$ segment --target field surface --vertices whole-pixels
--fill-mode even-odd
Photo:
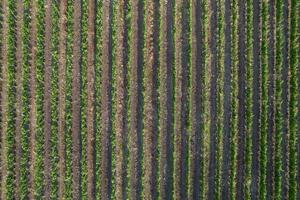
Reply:
[[[0,199],[44,199],[161,200],[235,199],[244,200],[300,199],[300,0],[43,0],[0,0]]]

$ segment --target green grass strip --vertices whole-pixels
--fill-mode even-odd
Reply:
[[[36,123],[36,143],[35,150],[36,154],[35,161],[35,175],[34,173],[35,181],[34,179],[35,190],[34,194],[36,199],[41,199],[43,190],[43,155],[44,133],[44,113],[43,109],[44,77],[44,14],[45,16],[44,0],[38,0],[37,5],[37,36],[36,73],[36,107],[37,111],[36,115],[37,119]]]
[[[252,107],[252,99],[253,91],[252,87],[253,77],[253,54],[252,56],[253,50],[253,27],[253,12],[252,8],[253,0],[247,0],[246,13],[246,140],[245,163],[245,180],[244,184],[245,190],[245,198],[246,200],[250,199],[251,172],[251,166],[252,158],[251,154],[252,144],[251,146],[252,141],[251,137],[252,127],[253,116]]]
[[[82,199],[85,200],[87,197],[87,142],[87,89],[87,32],[88,4],[87,6],[88,2],[87,0],[82,0],[82,5],[81,32],[82,36],[81,47],[81,54],[82,58],[81,69],[81,120],[81,173],[81,185]]]
[[[51,124],[51,155],[51,195],[50,193],[51,199],[57,199],[58,197],[58,161],[58,124],[58,97],[59,93],[58,88],[58,56],[59,34],[59,4],[57,1],[53,1],[52,4],[52,51],[51,53],[52,57],[51,88]]]
[[[297,69],[299,61],[297,58],[297,14],[297,10],[299,7],[299,1],[295,0],[291,0],[290,11],[290,39],[290,55],[289,59],[290,65],[290,86],[289,91],[290,89],[289,110],[289,129],[290,127],[289,149],[289,199],[296,199],[297,191],[297,183],[296,179],[297,173],[297,166],[296,151],[297,140],[296,136],[297,132],[297,127],[300,126],[299,123],[297,126],[297,97],[299,94],[297,94],[297,82],[299,78],[297,75]],[[299,38],[299,32],[298,35]]]
[[[8,69],[7,74],[8,100],[7,98],[8,103],[7,112],[7,128],[4,132],[6,133],[5,139],[6,157],[6,166],[5,187],[6,199],[14,199],[14,165],[15,159],[14,146],[15,124],[15,115],[16,117],[15,108],[16,99],[15,96],[15,71],[16,61],[15,50],[16,52],[15,45],[15,28],[16,24],[15,20],[16,12],[16,3],[12,0],[8,0],[8,35],[7,64]]]
[[[236,177],[237,151],[237,141],[238,113],[238,104],[237,100],[238,88],[237,82],[238,84],[238,77],[237,75],[238,65],[237,45],[238,47],[237,40],[238,37],[237,32],[238,34],[237,25],[237,18],[238,20],[237,12],[238,8],[237,7],[237,2],[238,1],[234,0],[232,2],[232,36],[231,34],[232,44],[231,48],[232,52],[232,92],[231,96],[232,100],[231,104],[232,110],[232,136],[231,143],[232,141],[231,152],[231,164],[230,185],[230,199],[235,199],[236,195],[236,185],[235,183]]]
[[[262,7],[261,12],[262,12],[261,19],[261,29],[262,33],[261,44],[261,68],[262,66],[261,73],[262,73],[261,78],[261,119],[260,146],[260,170],[259,189],[260,199],[262,200],[266,199],[266,173],[267,165],[266,167],[267,161],[267,145],[268,117],[268,82],[267,49],[267,1],[263,1],[262,3]]]
[[[29,156],[29,138],[28,140],[30,119],[29,113],[30,113],[29,102],[30,101],[29,96],[30,91],[29,84],[30,77],[29,72],[29,61],[30,57],[29,53],[30,33],[29,35],[30,29],[30,0],[24,0],[23,2],[24,14],[23,18],[22,37],[22,54],[23,58],[22,77],[22,104],[25,106],[22,106],[22,118],[21,141],[21,146],[22,150],[21,165],[20,189],[20,199],[24,199],[28,198],[28,182],[29,168],[28,164]]]
[[[66,133],[65,137],[66,143],[66,164],[65,185],[65,199],[70,200],[72,199],[72,161],[71,163],[72,155],[72,139],[71,134],[72,119],[71,104],[72,88],[71,84],[67,84],[72,82],[72,60],[73,28],[73,21],[72,23],[73,15],[73,5],[72,0],[68,0],[67,15],[67,53],[66,74],[66,127]]]
[[[96,157],[96,163],[95,167],[96,171],[96,199],[100,199],[101,195],[100,193],[101,189],[101,175],[100,177],[101,169],[101,131],[100,133],[101,127],[101,108],[100,104],[101,98],[101,86],[100,88],[101,82],[101,54],[102,44],[101,40],[102,24],[102,1],[98,0],[97,0],[96,5],[97,10],[96,11],[96,54],[95,63],[96,61],[95,68],[96,72],[95,85],[96,106],[95,119],[97,123],[96,124],[96,139],[95,145]]]
[[[223,88],[224,76],[224,5],[224,0],[218,0],[218,17],[217,46],[218,50],[217,51],[218,57],[217,66],[218,64],[217,85],[217,136],[216,163],[217,167],[216,174],[216,198],[219,199],[221,198],[221,173],[222,155],[223,147],[222,149],[223,131],[223,114],[224,114],[223,110],[224,92]]]
[[[281,32],[282,10],[282,0],[277,0],[275,6],[275,17],[276,25],[275,31],[276,39],[275,50],[276,48],[275,57],[275,75],[276,79],[275,84],[275,100],[276,98],[275,107],[276,108],[275,115],[275,127],[276,131],[275,136],[275,170],[274,174],[275,178],[275,196],[274,194],[275,199],[281,199],[281,172],[282,168],[281,153],[281,136],[282,118],[281,109],[280,111],[281,103],[281,79],[280,81],[281,76],[282,52],[281,53],[282,37]]]

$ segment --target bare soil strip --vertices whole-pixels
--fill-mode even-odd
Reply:
[[[232,83],[231,85],[232,77],[231,73],[232,69],[231,47],[232,49],[231,32],[231,1],[229,0],[225,0],[225,30],[224,28],[225,36],[225,48],[224,53],[225,51],[224,66],[224,86],[223,84],[224,98],[223,106],[224,110],[223,127],[223,151],[222,160],[223,158],[222,168],[221,195],[222,199],[230,199],[230,183],[231,155],[232,126],[231,123],[232,122],[231,118],[232,114],[231,101],[231,92]]]
[[[260,128],[260,114],[261,116],[260,107],[260,99],[261,99],[260,95],[261,91],[260,86],[261,67],[260,54],[260,37],[261,33],[260,24],[260,0],[253,0],[253,40],[253,81],[252,88],[253,86],[252,105],[252,112],[253,116],[252,125],[252,154],[251,177],[251,199],[259,199],[259,154]]]
[[[288,197],[288,172],[289,174],[288,165],[288,161],[289,157],[288,153],[288,140],[289,128],[288,124],[289,120],[289,113],[288,109],[289,105],[289,99],[288,101],[289,95],[288,87],[289,77],[289,54],[288,56],[289,48],[289,27],[288,29],[289,23],[289,0],[283,0],[283,13],[282,28],[283,34],[282,57],[281,82],[282,92],[282,101],[281,106],[282,120],[283,120],[282,124],[282,128],[281,132],[282,136],[281,150],[282,154],[282,170],[281,174],[282,180],[281,187],[282,185],[282,198]]]
[[[275,101],[274,97],[275,91],[275,61],[274,57],[275,57],[274,45],[275,41],[274,34],[274,24],[275,4],[274,0],[269,0],[269,4],[268,15],[269,15],[268,22],[268,59],[268,71],[269,75],[268,80],[269,85],[268,88],[268,117],[267,121],[268,125],[267,146],[267,163],[266,178],[267,176],[266,183],[267,188],[266,192],[267,194],[267,199],[273,199],[274,185],[274,159],[273,161],[274,153],[274,145],[275,123],[275,105],[274,101]]]
[[[96,43],[95,36],[95,18],[96,14],[95,10],[96,6],[96,0],[89,0],[88,3],[88,27],[87,50],[88,48],[87,57],[87,174],[87,199],[95,199],[95,158],[95,149],[94,151],[95,145],[95,107],[95,41]]]
[[[58,106],[58,146],[59,164],[58,171],[59,169],[58,176],[58,196],[61,200],[64,196],[65,186],[64,182],[65,178],[65,136],[66,128],[65,123],[66,117],[65,119],[66,105],[65,106],[66,98],[66,85],[65,87],[66,81],[66,43],[67,31],[66,33],[67,25],[67,18],[66,14],[67,6],[67,0],[61,0],[59,7],[60,11],[59,28],[60,32],[59,33],[59,56],[58,77],[58,81],[59,81],[58,85],[59,89]]]
[[[144,112],[144,145],[145,149],[144,153],[145,157],[144,170],[145,168],[144,177],[144,194],[146,199],[156,199],[158,193],[156,185],[157,181],[157,175],[156,171],[158,170],[157,155],[157,151],[156,151],[158,139],[158,123],[157,96],[158,62],[158,23],[157,19],[158,15],[158,4],[153,1],[147,1],[145,11],[145,29],[146,33],[145,38],[145,58],[147,58],[145,61],[145,74],[144,78],[145,88],[144,99],[145,97]]]
[[[36,10],[37,8],[36,1],[34,0],[32,1],[31,2],[31,25],[30,36],[31,34],[30,41],[30,45],[31,49],[30,52],[31,56],[30,63],[30,96],[30,123],[29,128],[30,133],[29,146],[30,150],[29,163],[29,197],[30,199],[34,199],[34,163],[35,151],[34,153],[35,146],[36,124],[36,104],[35,100],[36,94],[36,53],[37,43],[36,39],[37,37],[36,16]]]
[[[203,52],[204,48],[203,29],[203,1],[197,1],[192,1],[192,6],[191,10],[192,14],[192,42],[191,46],[192,56],[192,78],[191,101],[191,114],[192,122],[190,144],[190,194],[189,199],[200,199],[203,194],[202,176],[204,175],[203,166],[203,114],[203,99],[200,95],[204,93],[204,83],[203,79],[204,73],[204,61]]]
[[[73,55],[72,88],[72,159],[73,191],[73,200],[81,199],[81,172],[80,168],[81,168],[80,162],[81,156],[81,150],[80,123],[80,119],[81,105],[80,107],[81,99],[80,97],[81,85],[80,73],[81,69],[81,18],[82,14],[81,1],[79,0],[74,0],[73,27],[74,37],[73,44]]]
[[[6,134],[4,134],[7,128],[7,104],[8,96],[7,79],[7,70],[8,72],[7,59],[8,41],[7,37],[2,37],[1,64],[1,108],[0,106],[1,112],[1,145],[1,150],[2,148],[1,155],[0,169],[1,171],[0,177],[1,181],[0,190],[0,198],[2,199],[6,199],[5,191],[6,163],[6,152],[5,148]],[[3,15],[2,29],[1,36],[5,36],[8,35],[8,9],[7,0],[4,0],[0,3],[2,3]]]
[[[111,196],[111,161],[111,147],[112,121],[112,104],[111,100],[112,94],[111,95],[112,85],[112,26],[112,3],[108,0],[103,1],[103,18],[102,47],[102,74],[101,97],[101,111],[102,109],[101,118],[102,122],[101,139],[101,177],[102,181],[101,186],[101,199],[108,200]]]
[[[175,80],[176,85],[175,94],[175,126],[174,131],[175,137],[175,180],[175,199],[185,199],[187,196],[187,177],[188,173],[187,162],[187,130],[186,123],[188,115],[188,109],[187,105],[188,101],[188,90],[187,86],[188,82],[188,62],[187,58],[188,48],[188,25],[187,6],[187,2],[180,0],[175,0],[175,25],[176,29],[175,36],[175,43],[177,47],[175,51],[175,67],[176,65]]]
[[[126,77],[127,71],[125,49],[127,48],[126,37],[126,24],[125,26],[126,18],[126,4],[124,0],[119,0],[117,8],[117,32],[116,67],[116,120],[115,124],[116,136],[116,198],[121,200],[122,199],[126,199],[126,145],[127,132],[126,107],[126,99],[127,95],[126,86]]]
[[[173,44],[172,40],[173,36],[173,18],[172,13],[173,1],[167,1],[167,3],[162,3],[161,6],[160,17],[161,19],[160,42],[160,95],[160,122],[159,120],[160,128],[160,174],[159,172],[160,180],[160,199],[172,199],[173,177],[173,124],[173,112],[172,93],[173,77],[169,77],[173,74],[172,68],[174,63],[169,61],[174,59],[173,52]]]
[[[51,46],[51,40],[52,26],[51,17],[52,1],[50,0],[46,0],[45,11],[45,53],[44,51],[45,59],[44,84],[44,102],[43,106],[44,118],[44,135],[45,133],[44,140],[44,191],[45,199],[50,199],[51,181],[51,162],[50,158],[51,148],[51,67],[52,61]]]
[[[130,90],[130,118],[131,116],[130,123],[130,199],[136,200],[141,198],[142,184],[141,178],[142,176],[142,161],[142,113],[142,68],[143,58],[142,49],[143,35],[142,31],[143,19],[142,1],[138,0],[131,0],[132,15],[131,22],[131,55]]]
[[[217,138],[217,89],[218,67],[218,62],[217,41],[217,37],[216,35],[218,26],[217,22],[218,18],[217,7],[217,0],[211,0],[210,3],[211,10],[210,23],[210,47],[209,45],[210,59],[211,76],[210,85],[210,97],[209,95],[210,101],[210,151],[209,155],[208,188],[208,198],[211,199],[217,198],[215,197],[216,189],[216,178],[217,162],[216,158]]]
[[[15,169],[15,185],[16,187],[14,188],[15,192],[15,198],[18,199],[20,198],[20,190],[21,168],[21,159],[22,155],[21,138],[22,132],[21,134],[22,128],[22,70],[23,66],[22,45],[22,30],[23,24],[22,26],[23,20],[23,2],[21,1],[17,1],[17,5],[16,28],[16,103],[15,107],[16,111],[15,128],[15,156],[16,154],[15,166],[14,171]]]
[[[238,3],[238,43],[238,130],[237,137],[238,145],[237,150],[238,148],[237,157],[237,173],[236,178],[237,176],[236,185],[237,190],[236,197],[238,199],[244,199],[244,191],[245,169],[245,141],[246,137],[245,130],[245,123],[246,115],[245,117],[246,109],[246,101],[245,103],[246,98],[245,94],[246,92],[245,88],[246,84],[245,82],[246,78],[245,76],[246,72],[245,65],[246,67],[246,55],[245,36],[246,32],[245,31],[245,24],[246,20],[245,15],[245,4],[246,4],[245,0],[239,0]]]

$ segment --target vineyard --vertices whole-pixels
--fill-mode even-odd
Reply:
[[[300,199],[300,0],[44,0],[0,0],[0,199],[55,199],[150,200],[245,199],[258,200]]]

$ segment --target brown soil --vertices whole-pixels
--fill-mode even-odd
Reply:
[[[66,67],[66,40],[67,34],[66,30],[67,22],[66,12],[67,8],[67,0],[61,0],[59,8],[60,9],[59,32],[59,66],[58,72],[59,70],[58,79],[59,83],[58,85],[59,89],[58,110],[58,144],[59,164],[58,192],[58,196],[60,200],[64,197],[65,185],[65,127],[65,109],[66,105],[65,104],[66,98],[65,94],[66,94]]]
[[[116,102],[116,148],[116,199],[126,199],[126,153],[127,124],[126,117],[126,98],[127,94],[126,87],[126,76],[127,70],[126,61],[126,57],[124,49],[128,48],[126,47],[126,28],[125,23],[126,5],[124,0],[120,0],[118,3],[118,7],[117,14],[118,18],[117,27],[117,42],[118,46],[116,56]]]
[[[187,85],[188,81],[188,65],[187,54],[184,53],[187,49],[188,35],[187,37],[188,25],[187,27],[189,17],[187,15],[186,10],[187,2],[180,0],[176,0],[176,4],[175,11],[176,12],[175,23],[176,30],[175,35],[175,42],[176,46],[175,55],[175,64],[176,68],[175,75],[175,82],[176,86],[175,97],[175,126],[174,130],[175,138],[175,175],[174,179],[175,183],[175,200],[183,199],[187,199],[187,168],[186,164],[187,154],[187,137],[186,122],[188,115],[187,97],[188,97]]]
[[[51,18],[52,2],[51,0],[47,0],[45,7],[45,53],[44,51],[45,59],[44,92],[44,103],[43,107],[44,117],[44,169],[44,193],[45,199],[50,199],[51,189],[51,162],[50,158],[51,150],[51,66],[52,62],[51,47],[51,39],[52,27]]]
[[[237,156],[237,172],[236,189],[237,187],[236,198],[239,199],[244,199],[244,191],[245,169],[245,141],[246,137],[245,128],[245,124],[246,102],[245,104],[246,97],[245,88],[246,84],[245,79],[246,81],[245,73],[246,75],[246,68],[245,70],[246,60],[245,27],[245,0],[239,0],[238,4],[240,5],[238,8],[238,13],[239,17],[238,22],[238,106],[238,124],[237,143],[238,141],[237,148],[238,149]]]
[[[189,199],[200,199],[201,195],[203,194],[203,190],[200,184],[201,178],[203,175],[203,154],[201,149],[203,149],[203,140],[203,117],[201,113],[204,111],[203,106],[203,101],[200,95],[204,93],[204,82],[198,80],[204,80],[203,76],[204,72],[204,58],[203,56],[204,42],[202,28],[203,24],[202,20],[203,18],[201,1],[194,0],[192,4],[192,44],[191,48],[192,58],[192,67],[191,65],[192,73],[192,79],[191,102],[191,110],[192,125],[190,143],[190,151],[191,155],[190,162],[190,194]]]
[[[142,29],[142,19],[143,15],[142,8],[142,2],[133,0],[131,2],[132,13],[131,24],[131,55],[130,90],[130,199],[134,200],[141,199],[142,184],[141,179],[142,173],[141,169],[142,163],[141,164],[142,156],[142,104],[142,47],[143,36]]]
[[[73,30],[74,34],[73,47],[73,55],[72,88],[72,160],[73,190],[73,199],[75,200],[81,198],[81,178],[80,163],[81,148],[80,125],[80,114],[81,110],[80,106],[81,98],[80,100],[81,81],[80,77],[81,53],[81,18],[82,14],[81,1],[78,0],[74,1]]]
[[[36,94],[36,53],[37,43],[36,39],[37,37],[36,16],[37,5],[35,0],[31,1],[31,16],[32,22],[31,20],[30,41],[31,50],[30,69],[30,126],[29,124],[30,132],[30,144],[29,146],[30,150],[29,163],[30,161],[29,174],[29,197],[30,199],[34,199],[34,161],[35,155],[34,151],[35,147],[36,123],[36,104],[35,100]]]
[[[21,165],[22,149],[21,145],[22,117],[22,69],[23,65],[22,54],[22,34],[23,12],[23,5],[22,1],[18,1],[17,3],[17,7],[16,34],[17,32],[16,39],[16,109],[16,113],[15,128],[16,126],[15,135],[15,152],[16,156],[15,165],[15,185],[16,187],[14,188],[15,192],[15,198],[18,199],[20,198],[20,191]]]
[[[260,50],[261,52],[260,43],[260,33],[261,35],[260,26],[260,5],[259,1],[255,0],[253,2],[253,85],[252,83],[253,93],[252,100],[253,104],[252,111],[253,115],[252,128],[252,156],[251,177],[252,181],[251,182],[251,198],[258,199],[259,197],[259,160],[260,128],[260,114],[261,116],[260,109],[261,105],[260,104],[260,95],[261,91],[260,86],[261,63],[260,58]]]
[[[273,161],[274,155],[274,146],[275,124],[275,100],[274,96],[275,90],[275,61],[274,56],[275,52],[274,43],[275,45],[274,29],[275,5],[275,1],[271,0],[269,4],[269,9],[268,13],[269,15],[269,19],[268,23],[269,25],[268,30],[269,28],[268,39],[268,67],[269,75],[268,96],[271,98],[268,98],[268,119],[267,124],[268,122],[267,149],[267,166],[266,175],[267,199],[273,199],[274,183],[274,159]]]
[[[1,108],[0,106],[1,111],[1,146],[3,150],[4,148],[6,139],[5,134],[2,134],[7,128],[7,96],[7,89],[6,85],[7,81],[7,48],[8,50],[7,42],[7,38],[3,36],[2,40],[1,61],[1,87],[2,85],[1,92]],[[2,199],[6,199],[5,192],[5,184],[6,168],[6,164],[5,159],[6,155],[5,150],[1,151],[0,168],[1,172],[0,177],[1,181],[0,192],[0,198]],[[8,12],[7,2],[8,1],[4,0],[2,1],[3,17],[4,21],[2,23],[2,30],[1,35],[7,35],[8,33],[8,24],[7,20]]]
[[[145,58],[147,58],[145,61],[145,78],[144,76],[145,84],[145,91],[144,96],[145,100],[144,109],[144,145],[145,149],[144,178],[144,189],[145,199],[156,199],[158,193],[156,185],[157,181],[157,173],[156,173],[158,165],[157,162],[157,150],[156,152],[158,133],[158,127],[157,96],[158,62],[158,25],[157,20],[158,4],[153,1],[147,1],[145,7],[146,5],[145,16],[146,19],[145,24],[146,33],[145,44]]]
[[[230,172],[231,164],[230,166],[231,160],[231,137],[232,139],[231,132],[231,118],[232,114],[231,107],[231,73],[232,69],[231,50],[231,4],[230,0],[226,0],[225,3],[225,43],[224,78],[224,84],[223,88],[224,94],[224,101],[223,106],[224,110],[223,125],[224,123],[223,132],[223,153],[222,155],[223,159],[222,166],[221,195],[223,199],[230,199]]]
[[[87,168],[88,172],[87,177],[87,199],[95,199],[95,150],[94,152],[95,144],[95,121],[94,123],[95,117],[95,18],[96,12],[95,14],[96,0],[89,0],[88,3],[88,29],[87,50],[88,48],[87,57]]]
[[[173,111],[172,98],[172,78],[168,76],[172,73],[172,67],[173,63],[168,61],[173,59],[172,40],[173,21],[172,14],[172,1],[168,1],[167,4],[161,4],[160,12],[161,18],[161,30],[160,32],[161,36],[160,59],[160,107],[165,109],[160,109],[160,139],[160,170],[159,174],[160,178],[160,193],[161,199],[172,199],[172,191],[173,181],[172,177],[173,169],[173,156],[171,152],[173,152],[172,138],[173,136],[173,116],[172,109]]]
[[[112,33],[111,29],[112,19],[112,11],[111,2],[107,0],[103,2],[103,18],[102,47],[102,70],[101,101],[101,111],[102,109],[101,117],[102,121],[101,150],[101,180],[102,178],[101,187],[101,199],[107,200],[110,199],[111,191],[111,147],[110,143],[112,130],[112,118],[111,113],[112,109],[111,100],[111,93],[112,85],[111,87],[112,73],[112,62],[111,58],[112,48]]]

